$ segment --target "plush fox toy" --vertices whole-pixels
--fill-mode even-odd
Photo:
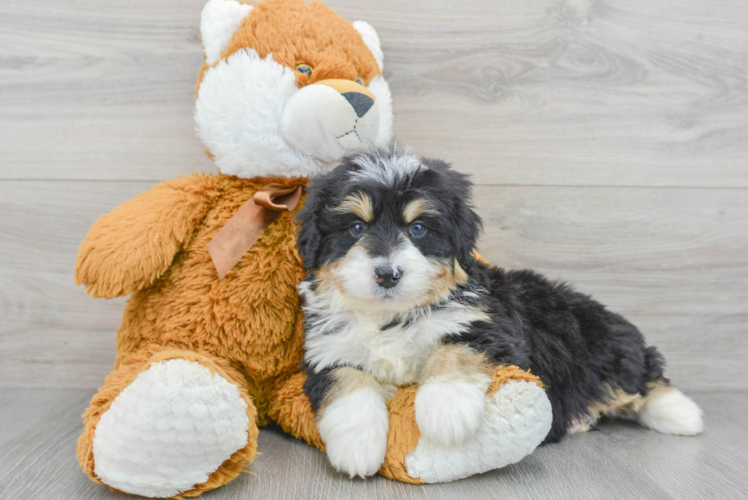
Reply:
[[[274,420],[287,432],[323,450],[313,411],[303,388],[302,349],[303,317],[296,288],[305,274],[295,247],[296,229],[293,215],[303,201],[302,189],[308,178],[329,170],[342,156],[391,140],[392,110],[388,86],[382,75],[383,56],[375,29],[363,22],[348,23],[322,4],[290,0],[265,0],[254,5],[228,0],[209,0],[202,14],[201,35],[206,59],[199,76],[195,116],[197,132],[221,173],[178,178],[161,184],[113,209],[94,224],[78,253],[75,276],[91,296],[106,298],[130,295],[118,333],[116,364],[84,414],[85,428],[78,445],[79,463],[92,479],[120,491],[152,497],[194,496],[229,482],[255,457],[258,428]],[[353,436],[350,449],[336,450],[333,466],[349,474],[380,472],[388,477],[412,483],[448,481],[519,461],[542,441],[550,426],[550,406],[539,381],[529,373],[508,366],[497,371],[487,395],[484,421],[473,438],[446,448],[420,438],[413,411],[415,387],[401,388],[389,402],[390,418],[388,442],[371,442],[369,435]]]

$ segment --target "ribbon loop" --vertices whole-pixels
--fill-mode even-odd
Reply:
[[[261,236],[273,221],[279,218],[283,212],[295,210],[299,204],[303,190],[302,185],[289,187],[274,183],[262,187],[246,202],[240,208],[208,244],[207,249],[215,266],[220,280],[234,267]]]
[[[293,211],[297,207],[301,197],[302,191],[302,186],[289,187],[285,187],[279,184],[272,183],[265,186],[258,190],[253,197],[256,204],[264,208],[275,211]]]

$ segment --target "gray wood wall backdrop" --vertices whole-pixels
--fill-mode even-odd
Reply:
[[[512,268],[533,267],[553,277],[569,280],[635,321],[668,358],[670,376],[686,390],[748,390],[748,19],[748,3],[740,0],[600,0],[346,1],[329,2],[344,18],[368,20],[379,31],[385,54],[385,72],[393,91],[397,135],[418,153],[449,159],[477,181],[476,204],[487,222],[481,249],[492,261]],[[192,115],[195,80],[202,58],[197,26],[203,0],[2,0],[0,10],[0,387],[98,388],[113,362],[115,336],[124,302],[93,300],[73,284],[73,264],[77,247],[96,218],[155,183],[191,171],[215,171],[193,132]]]

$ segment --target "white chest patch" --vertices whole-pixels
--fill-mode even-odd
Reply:
[[[365,313],[348,309],[341,305],[340,297],[332,297],[336,292],[316,293],[312,291],[309,283],[303,283],[300,288],[306,300],[307,323],[305,336],[306,360],[316,371],[335,366],[344,365],[360,368],[377,378],[380,382],[400,386],[416,382],[425,363],[438,347],[444,337],[465,332],[473,321],[489,321],[487,314],[477,308],[456,302],[451,302],[437,309],[424,308],[403,317],[395,324],[385,328],[393,318],[381,313]]]

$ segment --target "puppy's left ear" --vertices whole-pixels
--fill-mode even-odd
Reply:
[[[478,238],[482,229],[482,221],[480,217],[473,209],[469,199],[459,202],[457,211],[458,215],[457,219],[459,222],[456,227],[456,239],[457,259],[461,267],[465,270],[469,270],[474,260],[472,254],[476,247]]]
[[[455,171],[450,167],[443,171],[447,178],[447,182],[453,195],[454,245],[456,249],[457,260],[462,268],[467,271],[471,266],[474,260],[472,254],[476,247],[479,236],[482,229],[482,219],[474,210],[472,204],[472,183],[468,175]]]

